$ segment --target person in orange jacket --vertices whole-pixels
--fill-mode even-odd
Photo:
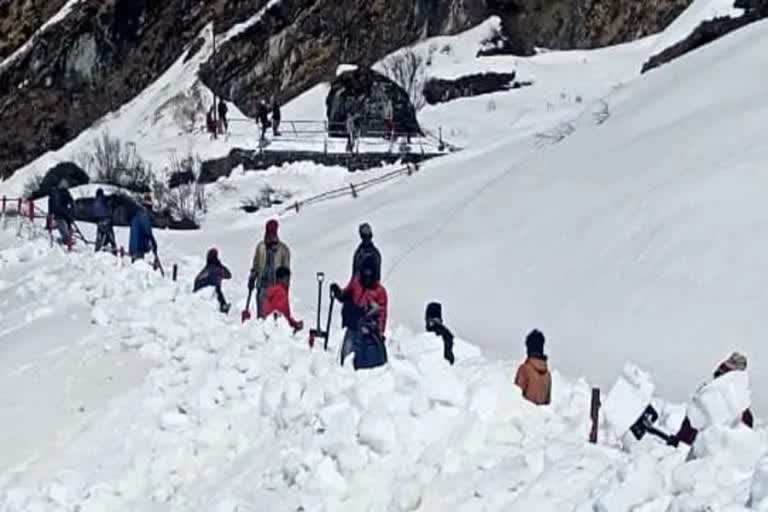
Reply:
[[[518,367],[515,383],[521,389],[524,398],[537,405],[548,405],[551,401],[551,376],[548,368],[547,357],[544,353],[545,336],[539,331],[533,329],[526,338],[527,359]]]
[[[261,310],[261,318],[265,318],[272,314],[278,314],[282,315],[296,332],[301,331],[304,326],[303,322],[294,319],[291,313],[289,300],[290,270],[286,267],[279,267],[276,271],[275,275],[276,281],[267,288]]]

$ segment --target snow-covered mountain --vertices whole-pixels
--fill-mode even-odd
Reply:
[[[756,22],[642,76],[639,68],[660,46],[711,13],[700,1],[662,35],[611,48],[477,59],[476,50],[498,19],[458,36],[427,40],[414,50],[434,54],[428,74],[449,79],[481,71],[512,71],[535,85],[426,107],[420,114],[421,124],[465,149],[422,165],[416,174],[294,211],[278,207],[248,215],[237,207],[267,185],[291,192],[295,200],[385,174],[390,168],[360,174],[304,163],[258,172],[238,172],[210,187],[210,207],[199,232],[158,232],[165,271],[178,264],[180,280],[175,283],[144,266],[78,248],[71,254],[50,246],[43,230],[7,217],[0,234],[0,511],[72,510],[505,510],[642,511],[767,510],[765,351],[760,343],[768,256],[761,240],[765,104],[761,77],[768,69],[768,21]],[[358,374],[335,363],[342,333],[335,318],[329,353],[308,349],[305,334],[293,335],[286,325],[220,316],[209,294],[192,295],[190,287],[207,249],[214,245],[235,276],[224,289],[237,310],[244,303],[246,274],[265,220],[276,216],[293,254],[292,305],[309,326],[315,318],[316,270],[341,283],[348,279],[358,223],[370,221],[383,256],[383,281],[390,293],[389,366]],[[731,424],[710,427],[690,459],[687,447],[671,448],[652,436],[632,444],[603,413],[597,445],[588,444],[590,387],[599,386],[605,395],[619,376],[654,392],[660,429],[672,433],[680,425],[688,399],[722,359],[736,349],[747,354],[757,429]],[[142,94],[56,152],[48,153],[0,184],[0,194],[16,195],[31,176],[86,149],[102,132],[129,133],[138,150],[159,167],[172,149],[215,156],[252,141],[250,127],[233,125],[231,140],[211,142],[206,135],[180,133],[171,112],[157,114],[156,105],[197,90],[210,97],[196,75],[212,43],[204,29],[202,46],[191,59],[180,58]],[[553,405],[537,409],[522,399],[513,379],[526,331],[543,329],[553,370]],[[424,305],[433,299],[443,302],[446,321],[457,335],[456,366],[445,363],[439,339],[422,333]],[[327,84],[320,83],[285,107],[285,119],[322,111]]]

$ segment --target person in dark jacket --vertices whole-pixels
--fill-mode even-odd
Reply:
[[[341,353],[341,365],[351,352],[355,352],[354,363],[355,369],[373,368],[387,363],[387,355],[384,336],[387,318],[388,298],[386,290],[380,283],[375,274],[375,262],[370,258],[362,262],[359,274],[354,276],[343,291],[336,282],[331,285],[331,292],[336,300],[352,306],[349,310],[347,321],[347,327]]]
[[[738,352],[734,352],[716,368],[713,374],[713,378],[717,379],[724,375],[733,371],[746,371],[747,365],[747,357]],[[681,442],[692,446],[698,435],[698,430],[693,427],[687,415],[683,421],[679,431],[668,439],[667,443],[672,446],[677,446]],[[754,418],[751,409],[747,408],[742,414],[741,419],[742,423],[750,428],[754,427]]]
[[[223,280],[232,278],[231,273],[227,267],[223,265],[219,259],[217,248],[211,248],[208,252],[206,258],[206,265],[195,278],[193,292],[196,292],[207,287],[214,287],[219,306],[220,311],[225,314],[229,312],[231,306],[225,299],[222,289],[222,284]]]
[[[228,111],[228,107],[226,103],[223,99],[220,99],[218,106],[218,114],[219,116],[220,132],[225,135],[228,131],[228,121],[227,117]]]
[[[370,257],[373,261],[375,273],[375,278],[378,282],[381,278],[381,268],[382,258],[380,252],[373,242],[373,234],[371,226],[367,223],[364,223],[359,226],[359,234],[361,241],[354,253],[352,274],[353,276],[360,273],[362,262]]]
[[[272,105],[272,120],[273,136],[280,136],[279,127],[281,120],[281,113],[280,106],[276,98],[273,98]]]
[[[289,297],[290,278],[291,276],[290,270],[286,267],[279,267],[276,271],[276,281],[266,290],[266,294],[262,308],[261,314],[264,319],[272,314],[280,314],[286,319],[295,332],[301,331],[304,326],[303,322],[293,318],[291,311]]]
[[[108,201],[102,189],[100,188],[96,190],[93,206],[93,213],[94,219],[97,224],[97,233],[95,243],[95,252],[99,252],[104,246],[109,245],[113,254],[117,254],[117,246],[114,232],[112,211]]]
[[[257,109],[257,119],[261,127],[261,131],[260,140],[265,142],[266,138],[266,132],[270,125],[268,116],[269,116],[267,105],[263,99],[259,102]]]
[[[57,189],[53,190],[49,196],[48,205],[48,211],[60,234],[60,243],[67,245],[71,244],[72,240],[72,228],[74,221],[74,201],[68,189],[68,183],[66,179],[62,179]]]
[[[428,304],[425,313],[426,331],[433,333],[443,339],[444,350],[443,354],[445,359],[453,366],[455,359],[453,352],[453,345],[454,337],[451,331],[444,325],[442,317],[442,307],[440,303],[433,302]]]
[[[537,405],[548,405],[551,401],[551,376],[548,368],[547,357],[544,352],[545,337],[539,330],[533,330],[526,337],[527,360],[519,366],[514,383],[520,387],[524,398]]]
[[[133,262],[139,259],[143,259],[145,254],[150,251],[157,255],[157,244],[152,232],[151,220],[149,212],[152,210],[152,201],[150,196],[145,196],[142,200],[142,205],[136,209],[130,223],[129,252]]]

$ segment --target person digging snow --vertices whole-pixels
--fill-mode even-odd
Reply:
[[[248,282],[248,289],[251,293],[256,287],[257,291],[256,299],[258,316],[262,318],[262,304],[266,296],[266,291],[276,280],[276,270],[281,267],[287,267],[290,271],[290,249],[278,238],[278,220],[271,219],[266,223],[264,238],[256,247]]]
[[[233,277],[227,267],[223,265],[219,259],[217,248],[211,248],[208,252],[206,258],[206,265],[196,277],[194,282],[193,293],[207,287],[214,287],[219,306],[220,312],[227,314],[231,306],[225,299],[222,289],[222,281]]]
[[[716,380],[729,373],[739,371],[746,372],[747,364],[747,360],[746,356],[738,352],[733,352],[730,356],[717,367],[713,373],[713,378]],[[694,428],[688,416],[686,416],[683,421],[679,430],[675,435],[671,436],[667,442],[672,446],[678,446],[680,441],[692,447],[698,435],[698,430]],[[753,428],[754,422],[754,418],[750,408],[746,408],[741,415],[741,422],[749,428]]]
[[[138,259],[143,259],[146,253],[150,251],[156,255],[157,253],[157,243],[153,235],[151,221],[149,212],[152,210],[152,201],[151,196],[145,195],[142,199],[142,204],[136,209],[130,222],[129,249],[129,253],[133,263]]]
[[[107,245],[109,245],[113,254],[117,254],[117,247],[113,225],[113,217],[112,210],[102,189],[98,188],[96,191],[93,206],[93,217],[97,224],[97,233],[95,243],[95,252],[98,252]]]
[[[68,189],[68,183],[66,179],[62,179],[59,183],[58,188],[52,191],[48,200],[48,211],[58,230],[60,235],[60,243],[67,245],[71,243],[72,239],[72,228],[74,221],[74,201],[71,194]]]
[[[304,326],[303,321],[299,321],[294,319],[291,313],[289,297],[289,292],[291,272],[287,267],[279,267],[275,272],[276,281],[266,290],[264,302],[262,307],[263,319],[272,314],[279,314],[283,316],[294,330],[294,333],[302,330]]]
[[[336,282],[331,285],[331,292],[336,300],[349,305],[346,321],[347,329],[345,334],[341,352],[341,366],[350,353],[355,352],[353,365],[355,369],[372,368],[386,364],[387,358],[384,333],[386,326],[388,302],[388,298],[386,290],[376,278],[376,264],[372,258],[367,258],[362,262],[359,274],[354,276],[343,291]]]
[[[454,337],[451,331],[444,325],[442,317],[442,307],[440,303],[432,302],[427,305],[425,315],[426,331],[433,333],[443,339],[444,349],[444,358],[453,366],[455,359],[453,352],[453,345]]]
[[[551,401],[551,376],[548,369],[547,358],[544,352],[545,337],[539,330],[533,330],[526,337],[527,358],[518,368],[515,380],[515,384],[520,387],[524,398],[537,405],[548,405]]]

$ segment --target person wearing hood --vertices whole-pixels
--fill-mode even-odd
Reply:
[[[258,316],[263,318],[262,309],[262,304],[266,296],[266,291],[276,280],[276,272],[278,268],[283,267],[290,269],[290,249],[278,238],[278,222],[274,218],[266,222],[264,239],[258,243],[254,255],[253,262],[248,281],[248,288],[249,292],[257,288],[257,294],[256,299]]]
[[[376,277],[375,262],[372,258],[367,258],[361,264],[360,273],[354,276],[348,285],[342,290],[336,282],[331,285],[331,292],[334,298],[344,304],[349,306],[345,320],[347,330],[344,339],[341,354],[341,361],[342,367],[347,356],[351,353],[355,352],[354,363],[355,369],[372,368],[386,364],[387,356],[384,336],[387,318],[388,298],[387,292]]]
[[[352,276],[359,274],[362,263],[365,259],[372,258],[374,263],[375,278],[378,282],[381,278],[381,266],[382,258],[379,249],[373,244],[373,234],[371,226],[367,222],[360,225],[358,230],[361,241],[354,253],[353,260]]]
[[[713,373],[713,378],[717,379],[731,372],[737,371],[741,371],[745,372],[747,368],[747,360],[746,356],[738,352],[733,352],[730,356],[717,367]],[[676,434],[670,437],[667,442],[670,446],[677,446],[682,442],[692,447],[698,435],[698,430],[692,426],[690,419],[686,416],[683,421],[679,430]],[[753,428],[754,424],[754,418],[750,408],[746,408],[741,415],[741,422],[749,428]]]
[[[114,231],[112,210],[102,188],[96,190],[93,206],[93,215],[94,219],[97,224],[97,233],[95,243],[95,252],[99,252],[104,246],[109,245],[113,254],[117,254],[117,246]]]
[[[304,326],[303,322],[293,318],[291,311],[289,297],[289,292],[291,272],[287,267],[279,267],[275,272],[276,280],[266,291],[264,302],[262,309],[263,319],[272,314],[280,314],[286,319],[295,332],[301,331]]]
[[[223,280],[232,278],[231,273],[227,267],[223,265],[219,259],[217,248],[210,248],[206,257],[206,265],[198,275],[194,282],[193,293],[207,287],[214,287],[217,299],[219,303],[219,310],[223,313],[228,313],[231,306],[225,299],[222,289],[222,284]]]
[[[538,330],[533,330],[526,337],[527,358],[518,368],[515,380],[515,384],[520,387],[524,398],[537,405],[548,405],[551,401],[551,376],[548,368],[547,357],[544,352],[545,336]]]
[[[60,235],[60,243],[65,244],[70,244],[72,240],[72,226],[74,222],[74,201],[72,196],[68,189],[69,184],[66,179],[62,179],[59,183],[58,188],[52,191],[48,200],[48,211],[58,230]]]
[[[149,213],[152,207],[152,203],[151,196],[145,195],[142,199],[142,204],[137,208],[132,217],[130,223],[129,246],[129,253],[133,263],[138,259],[143,259],[147,252],[157,253],[157,243],[153,235],[152,230],[151,219]]]

